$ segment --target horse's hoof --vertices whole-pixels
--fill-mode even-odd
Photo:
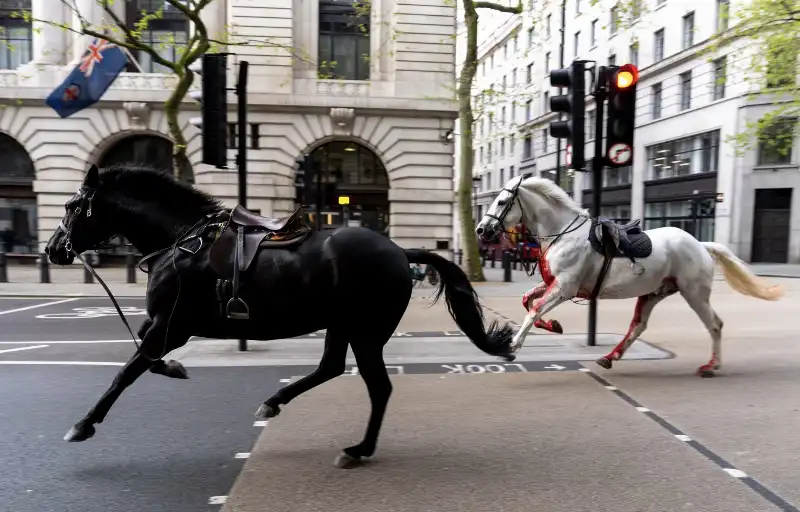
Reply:
[[[559,321],[557,320],[552,320],[551,323],[551,332],[558,334],[563,334],[563,328]]]
[[[268,419],[273,418],[280,414],[280,408],[277,406],[271,406],[264,403],[258,408],[255,414],[256,417],[264,419]]]
[[[189,379],[188,373],[184,366],[179,362],[174,360],[170,360],[165,364],[166,376],[171,378],[182,379]]]
[[[351,469],[363,465],[364,461],[361,457],[354,457],[350,455],[343,451],[340,455],[337,456],[334,462],[334,466],[341,469]]]
[[[716,376],[715,371],[707,367],[699,367],[696,374],[702,378],[711,378]]]
[[[63,440],[70,442],[81,442],[89,439],[95,435],[96,431],[92,424],[86,423],[78,423],[64,436]]]
[[[612,361],[607,357],[603,357],[596,360],[596,364],[606,369],[611,369],[612,367]]]
[[[508,354],[500,357],[500,359],[505,361],[509,363],[513,362],[516,358],[517,356],[514,354]]]

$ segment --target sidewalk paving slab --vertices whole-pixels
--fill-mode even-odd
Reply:
[[[361,440],[370,406],[363,383],[357,378],[338,378],[298,397],[265,427],[223,507],[223,512],[380,512],[570,511],[659,512],[685,510],[712,512],[757,512],[774,510],[774,506],[585,375],[577,372],[569,374],[522,373],[491,375],[406,375],[393,377],[394,391],[374,459],[362,467],[339,470],[332,463],[342,448]]]

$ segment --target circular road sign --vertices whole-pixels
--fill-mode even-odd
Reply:
[[[607,156],[611,162],[617,165],[624,165],[630,163],[632,155],[632,151],[630,146],[624,143],[616,143],[609,148]]]

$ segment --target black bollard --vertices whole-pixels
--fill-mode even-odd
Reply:
[[[40,279],[40,283],[50,283],[49,260],[47,255],[41,252],[39,259]]]
[[[491,254],[491,268],[495,268],[496,251],[493,250]]]
[[[0,283],[8,283],[7,264],[7,258],[5,252],[0,252]]]
[[[90,272],[88,268],[84,266],[84,284],[92,284],[94,281],[92,273]],[[85,252],[84,258],[90,265],[94,264],[93,258],[91,258],[91,254]]]
[[[135,256],[133,252],[129,251],[126,255],[127,284],[136,284],[136,269]]]
[[[512,282],[511,263],[511,255],[506,249],[502,254],[502,265],[504,273],[504,282]]]
[[[457,252],[457,263],[460,267],[463,263],[463,250],[459,249]]]
[[[486,256],[485,254],[481,256],[481,261],[482,267],[486,268]]]

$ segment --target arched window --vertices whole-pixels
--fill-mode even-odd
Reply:
[[[9,252],[36,252],[38,243],[36,196],[33,190],[33,183],[35,179],[35,170],[32,160],[23,146],[13,138],[5,134],[0,134],[0,152],[3,156],[3,164],[0,168],[0,251]]]

